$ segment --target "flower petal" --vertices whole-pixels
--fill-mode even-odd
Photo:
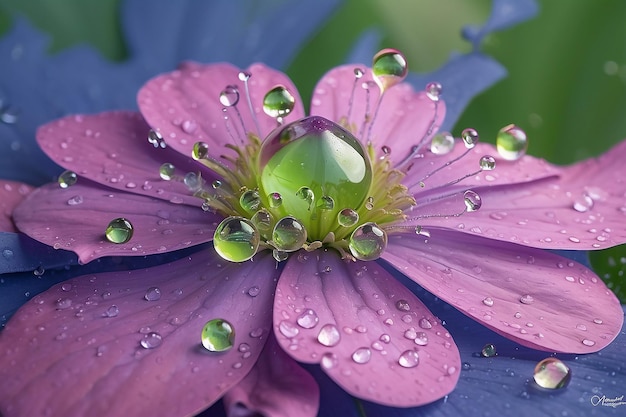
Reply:
[[[352,395],[382,404],[405,407],[425,404],[442,397],[453,389],[458,378],[460,361],[457,349],[450,335],[414,295],[377,264],[343,261],[335,251],[318,251],[293,256],[288,262],[279,280],[274,303],[274,334],[287,353],[300,362],[320,363],[327,374]]]
[[[113,255],[136,256],[168,252],[211,241],[220,217],[197,208],[182,204],[176,204],[144,196],[114,191],[85,180],[63,190],[56,184],[49,184],[33,191],[14,212],[14,220],[19,229],[33,238],[55,248],[74,251],[79,257],[80,262],[85,263],[100,257]],[[107,241],[104,234],[110,221],[124,217],[133,225],[133,237],[126,243],[115,244]]]
[[[209,145],[209,153],[214,157],[219,157],[225,150],[224,145],[229,144],[239,145],[248,143],[247,133],[255,133],[262,141],[269,132],[277,127],[276,120],[266,115],[262,108],[263,99],[266,93],[276,86],[281,85],[287,88],[296,100],[295,109],[284,119],[288,122],[304,116],[303,105],[293,84],[285,74],[260,64],[255,64],[246,70],[251,75],[248,82],[250,98],[256,116],[251,115],[244,84],[239,78],[241,70],[229,64],[204,65],[189,62],[182,65],[176,71],[153,78],[138,93],[138,103],[143,115],[151,126],[162,134],[167,144],[184,155],[191,155],[194,142],[203,141]],[[237,90],[238,101],[236,106],[225,106],[220,101],[220,94],[228,86],[234,86]]]
[[[320,80],[314,90],[311,105],[311,114],[322,116],[335,121],[346,121],[349,128],[364,144],[370,141],[378,151],[383,145],[390,149],[394,159],[399,161],[411,152],[411,148],[422,141],[429,144],[428,139],[436,132],[445,115],[445,105],[442,101],[434,102],[422,91],[416,93],[408,83],[399,84],[387,90],[381,99],[380,89],[373,80],[372,72],[364,66],[355,64],[338,67],[331,70]],[[354,72],[359,67],[364,74],[358,79]]]
[[[285,353],[273,337],[269,337],[261,355],[255,365],[245,378],[227,392],[223,399],[226,408],[230,414],[237,415],[236,409],[247,412],[243,415],[257,414],[269,417],[288,417],[292,416],[313,417],[317,415],[319,404],[319,389],[314,378]]]
[[[164,200],[174,200],[198,207],[203,203],[200,198],[194,197],[181,180],[163,181],[159,175],[159,167],[166,162],[174,164],[180,177],[189,172],[201,172],[202,177],[211,182],[210,171],[203,169],[202,165],[193,161],[190,154],[185,159],[176,152],[166,149],[157,149],[146,140],[150,129],[139,113],[129,112],[106,112],[101,114],[69,116],[42,126],[37,133],[37,139],[42,149],[57,163],[63,167],[76,173],[81,177],[87,178],[109,187],[132,193],[141,194]]]
[[[11,216],[14,207],[17,206],[32,189],[32,187],[22,183],[4,180],[0,180],[0,232],[16,232]]]
[[[431,229],[431,238],[415,235],[394,235],[389,237],[389,245],[382,257],[426,289],[493,330],[523,345],[542,350],[572,353],[586,353],[598,351],[608,345],[620,331],[624,319],[619,302],[615,296],[592,271],[579,264],[546,251],[440,229]]]
[[[241,264],[225,263],[212,252],[202,252],[171,264],[140,270],[85,276],[67,281],[36,297],[19,310],[0,335],[0,390],[3,394],[0,400],[0,410],[6,415],[44,415],[48,413],[67,416],[131,415],[136,416],[171,415],[189,415],[200,411],[214,402],[248,373],[260,354],[270,330],[274,271],[274,260],[269,256],[259,256],[252,262]],[[233,349],[220,353],[207,352],[201,345],[201,332],[206,322],[216,318],[225,319],[233,325],[236,333]],[[144,297],[150,287],[160,288],[160,299],[148,302]],[[265,283],[254,298],[247,293],[250,287],[259,285],[260,276]],[[250,355],[243,355],[240,345],[248,344]]]
[[[555,173],[559,176],[546,177],[542,180],[528,181],[529,177],[521,174],[519,180],[524,182],[501,187],[493,187],[490,182],[477,178],[468,186],[482,197],[482,206],[480,210],[458,217],[444,217],[423,219],[423,226],[442,226],[499,240],[509,241],[540,248],[582,250],[607,248],[626,242],[626,230],[623,226],[626,215],[626,167],[623,163],[623,156],[626,151],[626,142],[622,142],[600,158],[591,159],[563,168],[555,167],[527,157],[517,163],[501,164],[487,174],[496,178],[500,177],[499,168],[503,168],[506,181],[515,180],[513,173],[529,170],[537,174]],[[448,199],[439,201],[429,207],[429,213],[456,213],[464,205],[461,200]]]

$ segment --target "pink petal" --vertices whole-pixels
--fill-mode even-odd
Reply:
[[[17,232],[11,217],[14,209],[25,197],[33,188],[28,185],[17,182],[5,180],[0,180],[0,232]]]
[[[151,126],[161,132],[168,145],[185,155],[190,155],[195,142],[202,141],[209,144],[209,152],[216,158],[225,152],[224,144],[240,145],[248,141],[246,135],[251,132],[259,136],[261,140],[272,130],[278,126],[276,120],[266,115],[262,108],[263,99],[266,93],[279,84],[285,86],[296,99],[296,105],[290,115],[285,117],[286,122],[297,120],[304,115],[303,106],[295,87],[286,75],[261,64],[254,64],[246,70],[251,74],[249,81],[250,97],[259,126],[260,133],[250,112],[243,82],[239,80],[240,69],[228,64],[218,64],[204,65],[190,62],[182,65],[176,71],[156,77],[148,82],[138,93],[138,102],[142,113]],[[220,103],[220,93],[229,85],[236,86],[240,96],[238,104],[234,107],[226,107]]]
[[[235,408],[244,408],[249,412],[269,417],[316,416],[319,405],[319,388],[314,378],[285,353],[273,337],[270,337],[265,345],[262,353],[255,365],[245,378],[238,384],[229,390],[224,397],[225,406],[231,415]]]
[[[37,139],[42,149],[59,165],[84,177],[113,188],[166,200],[173,200],[200,207],[202,200],[195,197],[181,181],[163,181],[159,175],[159,168],[164,162],[172,163],[178,168],[177,175],[184,176],[188,171],[201,172],[206,180],[210,172],[193,161],[188,153],[184,159],[177,153],[167,149],[156,149],[147,139],[150,129],[139,113],[129,112],[107,112],[102,114],[69,116],[42,126],[37,133]]]
[[[406,224],[419,224],[426,227],[446,227],[499,240],[503,240],[540,248],[583,250],[608,248],[626,242],[626,199],[626,167],[623,163],[623,156],[626,152],[626,141],[600,157],[584,161],[568,167],[561,168],[527,157],[515,163],[505,163],[497,165],[495,170],[470,178],[454,188],[460,190],[471,188],[481,196],[482,206],[480,210],[457,217],[435,217],[419,219],[420,215],[437,213],[442,214],[458,213],[463,210],[462,192],[455,198],[435,201],[412,212],[417,217]],[[497,188],[502,171],[506,172],[503,178],[511,185]],[[417,202],[425,201],[429,194],[417,194]],[[491,175],[497,180],[484,180]],[[511,174],[513,170],[520,173],[516,176]],[[540,177],[540,175],[558,174],[550,176]]]
[[[377,152],[381,152],[380,148],[384,146],[388,147],[394,160],[398,162],[411,152],[411,148],[423,140],[430,144],[429,139],[437,130],[445,117],[445,105],[443,101],[434,102],[422,91],[416,93],[408,83],[399,84],[386,91],[378,109],[380,90],[373,80],[372,70],[361,67],[364,73],[362,77],[357,79],[354,72],[358,65],[347,65],[332,69],[318,83],[313,93],[311,109],[311,114],[325,117],[336,122],[347,120],[350,129],[363,143],[372,142]],[[372,119],[373,125],[364,121]],[[364,89],[362,85],[368,85],[368,90]],[[350,95],[354,88],[354,96]]]
[[[37,240],[55,248],[74,251],[79,257],[80,262],[85,263],[100,257],[113,255],[138,256],[172,251],[207,242],[212,240],[214,231],[221,218],[197,208],[182,204],[175,204],[154,198],[107,189],[85,180],[65,189],[60,188],[57,184],[49,184],[33,191],[14,212],[15,223],[20,230]],[[133,226],[134,233],[131,239],[126,243],[115,244],[107,241],[104,233],[110,221],[121,217],[126,218]]]
[[[336,252],[317,251],[312,253],[302,253],[290,259],[281,275],[276,292],[274,307],[274,333],[278,341],[288,354],[298,361],[309,363],[320,363],[327,374],[352,395],[382,404],[403,407],[422,405],[437,400],[452,391],[459,377],[460,359],[458,350],[449,334],[441,324],[415,296],[376,263],[342,261]]]
[[[545,251],[441,229],[432,229],[430,238],[416,235],[392,235],[383,258],[432,293],[493,330],[525,346],[541,350],[574,353],[588,353],[598,351],[610,343],[621,330],[624,315],[616,297],[592,271],[567,259]]]
[[[274,272],[274,260],[270,257],[258,256],[254,262],[238,264],[224,262],[211,252],[201,253],[170,264],[142,270],[106,273],[69,280],[36,297],[19,310],[0,335],[0,412],[7,416],[119,416],[192,415],[206,408],[245,377],[260,355],[270,330]],[[216,318],[225,319],[234,326],[236,334],[233,348],[223,353],[208,352],[201,344],[201,333],[206,321]],[[147,301],[144,297],[150,287],[160,288],[160,300]],[[253,298],[247,291],[260,284],[260,289]],[[152,349],[141,347],[146,341],[154,344]],[[152,331],[162,336],[159,344]],[[248,347],[246,355],[241,348],[244,343]]]

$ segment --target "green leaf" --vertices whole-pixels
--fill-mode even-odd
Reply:
[[[621,303],[626,303],[626,245],[621,245],[612,248],[600,251],[594,251],[590,252],[590,258],[591,264],[595,272],[604,280],[606,284],[617,296]]]

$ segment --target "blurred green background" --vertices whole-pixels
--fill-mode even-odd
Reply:
[[[539,0],[540,12],[538,17],[508,30],[489,36],[482,49],[503,64],[509,71],[508,77],[472,102],[455,129],[457,135],[463,127],[474,127],[481,135],[481,140],[492,141],[501,126],[514,122],[526,131],[530,140],[529,153],[563,164],[601,153],[626,136],[626,0],[579,0],[561,1]],[[319,77],[332,66],[342,63],[351,47],[365,28],[376,27],[383,37],[380,47],[396,47],[407,55],[412,71],[431,71],[445,62],[452,51],[469,51],[469,45],[460,38],[460,28],[466,24],[479,24],[487,18],[491,4],[489,0],[348,0],[294,59],[287,71],[306,98]],[[15,14],[25,14],[38,27],[51,35],[50,54],[79,43],[90,43],[111,60],[122,60],[127,56],[118,16],[120,0],[4,0],[0,5],[0,33],[6,31]],[[600,275],[609,274],[614,280],[610,283],[617,292],[625,292],[626,288],[618,288],[626,268],[626,250],[622,247],[609,252],[605,251],[593,258]]]

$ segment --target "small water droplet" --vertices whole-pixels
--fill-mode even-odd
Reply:
[[[597,342],[587,339],[583,339],[582,342],[583,345],[590,347],[595,345],[596,343]]]
[[[534,298],[530,295],[528,294],[524,294],[526,295],[521,296],[519,300],[522,304],[531,304],[534,302]]]
[[[307,232],[303,225],[295,217],[288,216],[279,220],[274,227],[272,234],[272,240],[277,249],[286,252],[292,252],[302,248],[307,238]]]
[[[306,329],[310,329],[315,327],[319,323],[319,318],[315,311],[311,309],[306,309],[299,315],[296,321],[298,325]]]
[[[59,310],[63,310],[71,307],[72,305],[72,300],[68,298],[60,298],[62,299],[58,299],[55,304],[57,309]]]
[[[205,349],[212,352],[222,352],[230,349],[234,345],[235,337],[235,329],[233,325],[224,319],[215,318],[207,322],[204,327],[201,334],[201,342]]]
[[[192,158],[195,160],[199,160],[204,159],[208,156],[209,150],[209,146],[207,143],[199,141],[199,142],[194,143],[192,150]],[[166,180],[170,178],[165,178],[161,175],[162,178]],[[173,174],[173,169],[172,172]]]
[[[279,323],[279,330],[282,335],[288,338],[293,338],[299,334],[299,329],[295,326],[289,322],[285,320],[284,320]]]
[[[384,91],[393,86],[401,82],[406,78],[408,71],[408,65],[405,57],[397,50],[388,48],[380,51],[374,56],[372,66],[372,72],[375,80],[378,84],[381,90]]]
[[[466,208],[467,212],[471,212],[476,211],[480,209],[482,205],[482,201],[480,196],[475,192],[471,190],[466,190],[464,193],[464,201]]]
[[[337,345],[340,341],[341,337],[340,333],[338,329],[335,325],[331,324],[326,324],[321,328],[317,338],[318,342],[323,345],[328,347],[332,347]]]
[[[272,208],[277,208],[281,206],[283,202],[283,200],[281,194],[276,192],[275,192],[268,194],[269,206]]]
[[[447,132],[441,132],[432,137],[430,149],[433,154],[439,155],[443,155],[447,154],[453,150],[455,145],[455,140],[451,133]]]
[[[338,222],[340,226],[346,227],[350,227],[354,225],[358,222],[359,218],[359,214],[355,210],[348,208],[341,210],[338,214]]]
[[[285,86],[278,86],[267,92],[263,100],[263,111],[269,116],[275,118],[284,117],[291,113],[295,105],[295,99]]]
[[[239,202],[242,208],[249,213],[255,212],[259,207],[261,203],[259,192],[256,190],[248,190],[241,194]]]
[[[371,358],[371,350],[367,347],[361,347],[353,352],[352,357],[352,359],[355,363],[362,364],[368,363]]]
[[[354,230],[349,239],[349,249],[352,255],[357,259],[364,261],[371,261],[379,258],[387,247],[387,233],[375,223],[368,222],[359,226]]]
[[[488,297],[482,300],[483,304],[489,307],[493,306],[494,304],[494,302],[492,298]]]
[[[462,131],[461,136],[462,139],[467,149],[471,149],[475,147],[479,140],[479,136],[476,130],[475,130],[471,128],[467,128]]]
[[[414,350],[405,350],[400,356],[398,360],[399,365],[405,368],[411,368],[416,367],[419,363],[419,357],[418,353]]]
[[[79,205],[83,203],[83,197],[80,195],[76,195],[67,200],[67,204],[71,206]]]
[[[426,86],[425,90],[428,97],[429,98],[433,101],[439,101],[443,89],[441,84],[438,82],[431,82],[426,85]]]
[[[337,356],[333,353],[329,352],[325,352],[321,357],[321,359],[320,363],[321,367],[328,370],[333,368],[338,365],[338,361]]]
[[[232,85],[228,85],[222,91],[219,96],[219,100],[222,105],[226,107],[231,107],[236,106],[240,98],[240,95],[237,87]]]
[[[484,357],[492,357],[496,355],[497,353],[495,345],[491,344],[485,344],[481,352],[481,355]]]
[[[571,379],[571,371],[563,362],[556,358],[548,358],[539,362],[535,367],[533,377],[536,383],[541,387],[547,389],[558,389],[563,388],[568,385],[568,384]]]
[[[426,333],[424,332],[418,332],[417,331],[416,336],[414,339],[414,343],[420,346],[426,346],[428,343],[428,337]]]
[[[110,305],[112,306],[108,307],[104,314],[104,316],[109,318],[116,317],[117,317],[119,313],[119,309],[117,305]]]
[[[167,181],[171,180],[174,174],[175,168],[174,164],[169,163],[165,163],[160,166],[159,170],[159,174],[162,179]]]
[[[67,170],[65,171],[59,175],[58,179],[58,183],[61,188],[65,189],[70,187],[75,184],[78,180],[78,177],[76,173],[72,171]]]
[[[258,286],[253,286],[249,288],[247,292],[249,296],[254,297],[258,296],[260,292],[260,287]]]
[[[144,296],[144,299],[148,301],[156,301],[160,299],[161,297],[161,290],[157,287],[149,287]]]
[[[410,306],[408,302],[408,301],[402,299],[397,301],[396,302],[396,308],[401,311],[410,311]]]
[[[152,332],[145,334],[143,338],[140,342],[141,347],[145,349],[151,349],[159,347],[162,343],[162,337],[159,333],[155,332]]]
[[[524,131],[515,125],[511,124],[501,129],[497,135],[496,144],[498,152],[502,158],[511,161],[517,160],[526,154],[528,143],[526,135]]]
[[[132,223],[128,220],[124,218],[116,218],[110,222],[105,230],[105,237],[109,242],[119,244],[126,243],[132,239],[133,233],[133,227]]]
[[[487,155],[485,155],[480,158],[479,164],[481,169],[487,171],[489,171],[495,169],[496,165],[496,161],[494,157]]]
[[[422,318],[419,322],[419,327],[421,327],[423,329],[430,329],[433,327],[431,322],[426,318]]]

